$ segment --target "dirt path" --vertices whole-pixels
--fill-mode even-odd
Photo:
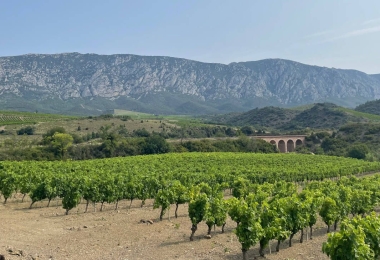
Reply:
[[[28,210],[29,202],[21,203],[18,196],[17,200],[13,199],[6,205],[0,204],[0,254],[4,254],[7,259],[222,259],[233,260],[241,259],[240,245],[233,231],[235,223],[229,220],[227,224],[226,231],[223,235],[218,227],[210,239],[203,238],[207,231],[207,227],[204,223],[200,224],[193,242],[189,241],[191,223],[187,215],[187,205],[180,206],[178,219],[172,218],[169,222],[167,214],[162,222],[158,222],[159,209],[153,210],[151,200],[141,209],[139,201],[134,202],[131,209],[127,209],[130,202],[124,201],[120,203],[121,208],[116,212],[113,205],[108,205],[103,212],[94,212],[92,207],[89,213],[84,213],[85,203],[71,211],[69,215],[65,216],[59,202],[52,202],[52,207],[46,208],[47,202],[38,202],[35,208]],[[267,259],[279,260],[284,259],[328,259],[321,251],[321,245],[326,239],[326,230],[322,224],[318,224],[314,239],[305,242],[301,246],[295,237],[293,248],[288,248],[287,241],[283,244],[280,253],[273,253],[269,255],[269,249],[267,249]],[[248,252],[249,259],[258,259],[258,248],[256,246]],[[155,222],[151,224],[139,223],[141,219],[151,219]],[[174,217],[174,208],[169,212]],[[275,244],[273,240],[272,245],[274,252]]]

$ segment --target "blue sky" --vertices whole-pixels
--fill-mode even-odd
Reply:
[[[0,2],[0,56],[10,56],[31,53],[54,53],[71,52],[109,54],[121,53],[178,57],[207,62],[225,63],[273,58],[289,59],[312,65],[360,70],[369,73],[380,73],[380,0],[345,1],[341,0],[188,0],[143,0],[125,1],[50,0],[5,0]]]

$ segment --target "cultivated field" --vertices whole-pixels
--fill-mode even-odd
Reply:
[[[69,162],[2,162],[0,173],[0,190],[7,203],[0,206],[1,221],[0,232],[0,253],[12,259],[242,259],[241,244],[234,232],[238,221],[240,229],[257,222],[264,229],[275,227],[275,236],[271,235],[271,250],[265,249],[268,259],[328,259],[321,252],[322,244],[326,239],[326,226],[317,215],[326,201],[334,200],[335,220],[339,221],[350,214],[369,213],[378,203],[380,196],[378,189],[380,182],[379,176],[358,179],[340,177],[380,170],[380,164],[338,157],[288,154],[211,153],[183,153]],[[224,234],[219,227],[211,231],[211,237],[205,237],[209,220],[218,225],[215,219],[227,216],[228,211],[229,218],[221,220],[227,225]],[[314,239],[308,241],[306,236],[302,245],[298,242],[300,238],[299,230],[306,230],[309,224],[314,226]],[[259,258],[258,243],[248,250],[248,259]],[[188,240],[198,214],[202,214],[193,241]],[[285,240],[279,253],[275,253],[275,240],[282,236]],[[288,248],[289,231],[294,231],[293,246]],[[174,218],[175,203],[179,205],[178,218]],[[334,181],[309,182],[331,177]],[[302,222],[302,227],[291,227],[291,225]],[[88,202],[97,202],[95,207],[90,203],[86,213]],[[23,194],[29,194],[23,203]],[[171,204],[170,210],[163,209]],[[48,208],[48,198],[52,199]],[[163,221],[159,220],[162,211]]]
[[[213,231],[211,240],[203,237],[207,234],[207,225],[203,223],[200,224],[194,241],[189,241],[191,223],[188,217],[187,205],[180,205],[178,218],[171,217],[169,222],[167,214],[162,222],[158,220],[160,210],[151,208],[153,201],[149,200],[144,207],[140,209],[140,201],[135,201],[130,210],[128,201],[120,202],[120,210],[114,211],[114,205],[107,205],[104,211],[100,213],[98,204],[97,212],[93,212],[93,208],[87,213],[83,213],[85,209],[85,203],[81,204],[66,217],[61,206],[61,201],[53,201],[50,207],[46,208],[47,201],[38,202],[33,209],[28,209],[30,201],[21,203],[21,195],[19,194],[5,205],[1,204],[0,209],[1,222],[0,229],[0,254],[4,254],[7,259],[111,259],[211,259],[240,260],[242,256],[239,243],[233,231],[236,225],[233,221],[228,220],[225,233],[221,234],[220,227]],[[266,259],[276,260],[295,259],[299,260],[314,259],[329,259],[321,252],[322,244],[327,238],[325,225],[319,221],[316,225],[313,240],[306,241],[302,244],[298,243],[299,236],[295,237],[292,248],[288,247],[287,240],[283,243],[280,252],[276,254],[274,242],[272,242],[272,254],[269,254],[269,249],[266,250]],[[260,259],[257,245],[248,252],[249,259]],[[141,219],[154,221],[153,225],[140,223]],[[169,214],[174,217],[174,206]],[[20,251],[22,251],[22,255],[17,255]],[[10,248],[14,253],[8,252]]]

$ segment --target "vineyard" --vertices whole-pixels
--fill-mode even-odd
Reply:
[[[55,121],[57,120],[72,119],[76,117],[71,116],[56,115],[50,114],[44,114],[25,112],[16,112],[0,111],[0,125],[8,125],[29,124],[34,124],[40,122]]]
[[[356,228],[347,229],[351,224],[345,219],[349,216],[365,215],[373,211],[380,198],[380,178],[376,176],[359,179],[350,176],[358,174],[379,171],[380,163],[338,157],[290,154],[206,153],[184,153],[82,161],[36,162],[2,162],[0,166],[0,190],[5,202],[17,193],[30,199],[30,209],[39,201],[46,201],[47,207],[52,200],[60,199],[66,214],[79,205],[82,199],[86,204],[84,212],[89,212],[89,205],[99,204],[102,212],[106,204],[111,204],[116,211],[120,204],[129,201],[129,205],[138,200],[142,208],[148,199],[154,199],[153,207],[161,209],[159,217],[162,221],[171,207],[175,207],[174,217],[178,217],[177,211],[180,205],[187,204],[191,227],[190,240],[194,240],[200,222],[205,222],[208,228],[207,234],[211,234],[212,227],[219,226],[224,233],[227,217],[235,222],[235,233],[240,243],[244,259],[246,259],[248,250],[257,243],[260,247],[260,255],[264,255],[270,241],[277,241],[277,251],[287,238],[291,247],[294,235],[301,232],[300,242],[313,237],[313,227],[320,217],[329,228],[337,229],[338,223],[342,222],[342,230],[348,236],[354,234],[362,237],[362,248],[366,247],[366,254],[372,256],[379,255],[378,249],[373,246],[378,238],[370,229],[363,229],[358,226],[368,223],[362,218],[355,222]],[[340,239],[330,238],[323,248],[326,254],[340,258],[334,250],[334,243],[340,243]],[[366,218],[378,219],[373,214]],[[367,242],[366,237],[373,239]],[[366,231],[368,236],[362,236]],[[380,229],[380,225],[374,229]]]

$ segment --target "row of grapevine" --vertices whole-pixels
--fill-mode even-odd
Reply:
[[[200,222],[204,221],[207,225],[209,235],[212,226],[222,226],[223,233],[227,215],[238,225],[235,231],[242,246],[243,259],[246,259],[246,254],[250,247],[259,242],[260,247],[260,255],[264,257],[264,250],[269,244],[271,240],[277,240],[276,250],[279,251],[280,243],[289,237],[289,246],[292,246],[292,239],[296,233],[301,232],[300,242],[303,242],[305,229],[311,240],[313,233],[313,226],[317,223],[318,214],[327,225],[330,233],[330,226],[334,224],[335,231],[339,221],[345,222],[348,216],[369,214],[380,201],[380,176],[361,179],[344,177],[337,181],[311,182],[299,193],[300,187],[293,183],[280,182],[260,184],[252,184],[246,179],[238,178],[233,185],[233,199],[223,200],[223,192],[226,185],[217,185],[212,187],[205,183],[201,183],[188,189],[181,189],[168,187],[160,191],[155,200],[155,207],[161,206],[164,211],[173,204],[179,205],[173,198],[176,190],[181,190],[181,204],[189,200],[189,217],[192,223],[190,240],[192,240]],[[182,184],[172,185],[177,187]]]
[[[36,114],[25,112],[26,113],[18,112],[6,112],[2,111],[0,114],[0,123],[4,125],[18,124],[33,123],[43,121],[41,122],[48,121],[61,120],[65,119],[74,118],[75,117],[69,116],[54,115],[46,114]]]
[[[308,180],[321,180],[327,178],[338,177],[379,170],[380,164],[353,159],[323,156],[284,154],[213,153],[187,153],[183,154],[173,154],[142,156],[83,161],[45,162],[32,161],[28,162],[2,162],[0,166],[0,178],[1,192],[6,199],[14,193],[19,192],[33,196],[32,201],[38,201],[46,198],[63,197],[64,189],[72,189],[63,185],[75,186],[82,198],[88,186],[92,187],[91,192],[99,191],[104,185],[113,191],[105,190],[105,194],[112,192],[112,195],[101,194],[101,197],[107,196],[107,199],[101,199],[102,203],[117,201],[124,199],[140,199],[144,201],[149,198],[155,198],[161,188],[165,189],[176,180],[186,187],[190,187],[203,182],[213,187],[217,184],[225,186],[231,190],[235,180],[241,177],[252,183],[276,182],[280,180],[298,182]],[[53,190],[54,194],[50,194],[35,196],[36,190]],[[121,190],[129,194],[114,195]],[[88,195],[98,199],[99,195]]]
[[[380,255],[380,218],[373,213],[363,218],[359,216],[349,219],[342,220],[340,231],[329,235],[328,240],[323,245],[323,251],[332,259],[340,259],[344,260],[355,259],[379,259]]]
[[[289,237],[291,242],[296,233],[310,227],[311,233],[318,212],[328,226],[343,220],[348,214],[361,214],[369,212],[378,201],[378,178],[366,183],[353,178],[343,178],[337,182],[328,181],[322,182],[310,182],[301,194],[297,192],[298,188],[295,182],[318,180],[380,170],[380,164],[353,159],[323,156],[283,154],[201,153],[185,153],[118,158],[84,161],[46,162],[2,162],[0,166],[0,190],[6,202],[9,197],[16,192],[28,195],[32,201],[30,207],[37,201],[48,200],[48,206],[52,199],[59,197],[67,214],[83,199],[87,201],[86,212],[90,202],[101,204],[101,211],[104,203],[114,203],[117,209],[119,200],[141,200],[142,206],[146,199],[155,199],[154,208],[161,208],[160,220],[171,205],[175,205],[177,210],[180,204],[189,203],[189,214],[192,224],[192,239],[199,223],[205,221],[211,233],[211,226],[224,226],[228,214],[237,224],[236,233],[242,245],[243,256],[253,244],[260,242],[260,254],[273,238],[279,243]],[[224,200],[223,193],[224,189],[231,189],[234,199]]]
[[[337,224],[342,221],[342,235],[330,235],[328,242],[324,245],[323,250],[333,259],[377,259],[380,253],[378,242],[380,241],[380,220],[371,215],[364,220],[356,218],[349,223],[354,223],[356,229],[348,229],[352,233],[347,233],[348,217],[368,214],[373,211],[380,201],[380,175],[368,178],[358,179],[354,177],[348,178],[344,177],[336,182],[329,180],[321,182],[311,182],[299,193],[299,188],[295,183],[278,182],[271,184],[252,184],[247,180],[239,179],[234,182],[233,193],[234,197],[227,200],[217,200],[223,198],[222,186],[215,190],[203,183],[192,189],[192,195],[189,204],[189,214],[192,224],[190,240],[192,240],[199,223],[203,221],[209,226],[209,233],[211,229],[210,225],[224,225],[228,214],[231,219],[236,222],[237,226],[235,232],[241,245],[244,260],[247,258],[246,254],[250,247],[258,243],[260,247],[260,255],[264,257],[264,250],[269,244],[271,240],[277,240],[276,250],[279,251],[280,243],[289,237],[289,244],[291,248],[294,235],[301,231],[300,244],[304,239],[304,231],[310,229],[310,239],[312,239],[312,231],[319,215],[327,225],[330,233],[330,226],[334,224],[334,230],[338,229]],[[368,234],[361,239],[368,244],[366,254],[376,257],[358,258],[352,257],[356,248],[347,247],[347,239],[356,246],[352,232],[359,234],[362,226]],[[352,250],[349,254],[344,250]],[[368,251],[371,245],[372,249]]]

